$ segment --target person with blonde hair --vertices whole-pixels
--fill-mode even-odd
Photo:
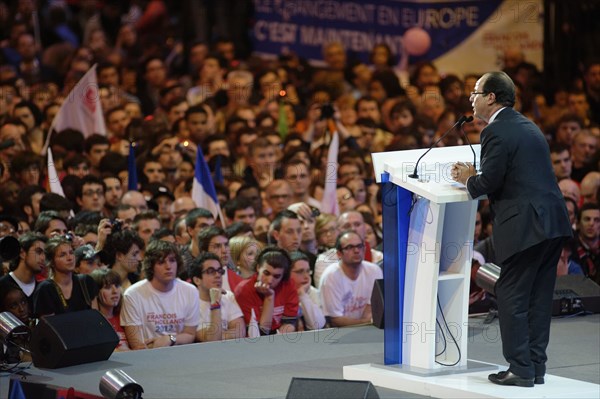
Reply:
[[[319,253],[321,253],[335,247],[335,244],[337,236],[337,232],[336,225],[337,217],[332,214],[323,213],[316,217],[315,231],[318,243]]]
[[[256,273],[256,268],[255,259],[257,254],[261,251],[263,246],[259,241],[252,237],[244,236],[236,236],[231,238],[229,242],[231,259],[236,268],[236,272],[244,279],[249,278]]]

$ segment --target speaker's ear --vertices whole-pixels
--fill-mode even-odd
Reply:
[[[92,362],[107,360],[115,349],[120,339],[106,318],[99,312],[95,310],[85,310],[50,316],[43,316],[33,331],[30,342],[30,346],[33,362],[36,367],[52,369]]]

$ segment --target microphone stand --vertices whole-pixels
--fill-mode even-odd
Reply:
[[[474,158],[473,165],[474,169],[477,174],[476,158],[476,154],[472,145],[469,139],[468,140],[468,136],[464,131],[463,126],[461,123],[460,129],[462,134],[470,148],[473,154],[473,160]],[[473,116],[471,116],[466,119],[464,123],[468,123],[472,121],[473,120]]]
[[[426,152],[421,155],[418,159],[416,163],[412,174],[407,176],[410,178],[417,179],[418,179],[417,167],[422,158],[430,151],[444,138],[452,131],[458,126],[465,122],[468,118],[464,115],[459,118],[459,119],[455,124],[444,133],[440,136],[440,138],[433,143]]]

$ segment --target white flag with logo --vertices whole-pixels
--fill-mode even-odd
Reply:
[[[248,335],[247,333],[248,338],[256,338],[260,337],[260,330],[259,323],[258,323],[254,309],[251,309],[251,316],[250,321],[248,325]]]
[[[62,104],[51,125],[43,150],[44,154],[48,147],[51,134],[53,130],[57,132],[69,128],[78,130],[82,132],[84,137],[87,137],[94,133],[106,135],[106,128],[99,93],[96,70],[97,64],[94,64],[73,88]]]
[[[193,182],[191,196],[197,206],[209,210],[215,219],[218,217],[221,222],[222,228],[226,227],[224,219],[218,200],[215,187],[207,164],[200,147],[198,145],[195,168],[195,174]]]

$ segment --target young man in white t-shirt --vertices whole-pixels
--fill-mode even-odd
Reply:
[[[339,259],[338,263],[330,266],[325,270],[321,278],[320,286],[321,302],[325,316],[329,316],[331,326],[340,327],[359,324],[372,323],[372,316],[370,300],[375,280],[384,278],[381,268],[374,264],[364,260],[365,244],[360,235],[353,231],[344,231],[338,238],[336,243],[337,255]]]
[[[200,323],[197,328],[196,339],[201,342],[240,338],[245,337],[245,324],[242,311],[236,301],[233,293],[223,289],[223,277],[227,270],[221,264],[220,256],[206,251],[192,261],[189,272],[194,284],[198,289],[200,301]]]
[[[136,283],[125,291],[123,301],[123,307],[121,311],[121,324],[124,328],[129,345],[133,349],[144,349],[186,344],[194,342],[196,329],[199,323],[199,300],[196,288],[192,285],[177,278],[178,273],[183,264],[175,244],[160,240],[153,240],[148,244],[142,266],[146,279]]]

